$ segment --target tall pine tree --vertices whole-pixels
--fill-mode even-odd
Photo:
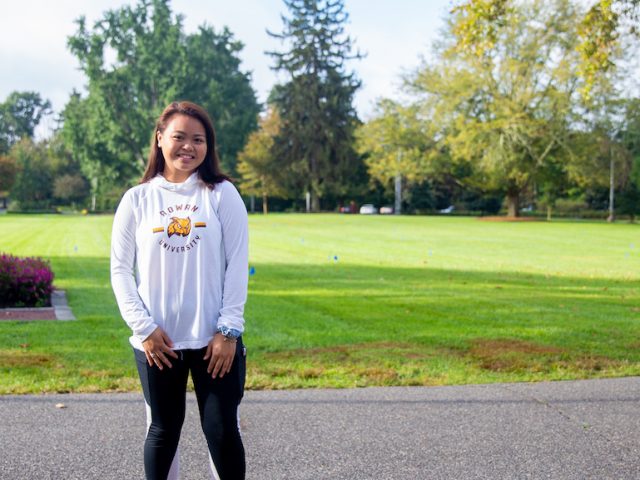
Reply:
[[[345,32],[344,26],[348,19],[343,0],[283,0],[289,12],[289,17],[282,16],[284,27],[282,33],[267,32],[282,42],[283,50],[279,52],[267,52],[276,61],[273,69],[286,75],[287,82],[274,87],[270,100],[276,104],[281,118],[280,132],[275,141],[274,148],[290,181],[289,190],[294,197],[309,192],[311,200],[311,211],[320,211],[320,198],[343,197],[351,193],[355,184],[364,173],[363,163],[354,150],[354,132],[358,122],[357,115],[353,106],[353,97],[360,84],[353,73],[346,71],[345,61],[361,57],[358,53],[352,54],[352,40]]]

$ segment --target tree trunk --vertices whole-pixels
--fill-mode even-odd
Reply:
[[[309,190],[310,196],[310,211],[316,213],[320,212],[320,200],[316,188],[319,184],[318,164],[316,157],[317,152],[311,156],[309,164],[310,174]]]
[[[507,193],[507,206],[508,210],[507,217],[519,217],[520,212],[519,209],[519,191],[514,193]]]
[[[552,209],[551,205],[547,205],[547,221],[551,221],[552,213]]]
[[[609,214],[607,220],[610,223],[615,221],[615,186],[614,165],[613,156],[611,153],[610,164],[610,180],[609,203]]]
[[[98,180],[97,176],[94,176],[91,180],[92,191],[91,200],[91,211],[95,211],[96,207],[96,195],[98,188]]]
[[[268,197],[266,193],[264,192],[263,191],[262,200],[262,204],[263,214],[268,214]]]
[[[320,212],[320,201],[319,197],[316,192],[313,191],[313,188],[311,191],[311,211],[316,213]]]
[[[402,196],[402,184],[401,175],[398,173],[395,178],[395,204],[394,213],[397,215],[401,214]]]

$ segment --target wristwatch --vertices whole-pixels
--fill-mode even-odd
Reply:
[[[241,332],[235,329],[224,326],[219,326],[217,329],[217,333],[221,334],[224,338],[224,341],[233,342],[237,341],[238,338],[241,334]]]

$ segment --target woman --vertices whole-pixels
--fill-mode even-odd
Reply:
[[[238,426],[238,406],[243,394],[246,367],[241,336],[244,328],[243,314],[248,282],[248,233],[246,208],[239,194],[220,169],[212,123],[204,109],[190,102],[173,102],[163,111],[156,124],[146,170],[140,184],[125,193],[116,212],[113,225],[111,255],[111,282],[122,316],[132,330],[131,340],[147,408],[147,434],[144,447],[145,472],[148,479],[178,478],[177,446],[184,418],[187,378],[191,371],[203,430],[208,444],[213,476],[222,480],[244,478],[245,468],[244,450]]]

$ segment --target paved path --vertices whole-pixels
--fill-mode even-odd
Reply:
[[[242,424],[248,463],[248,479],[412,479],[640,479],[640,378],[630,378],[571,382],[444,387],[374,388],[348,390],[248,391],[242,406]],[[144,435],[144,408],[140,394],[61,395],[0,397],[0,479],[142,479],[141,449]],[[191,395],[181,445],[183,479],[207,479],[207,455],[203,436],[198,427],[195,400]],[[68,408],[54,407],[62,401]]]

